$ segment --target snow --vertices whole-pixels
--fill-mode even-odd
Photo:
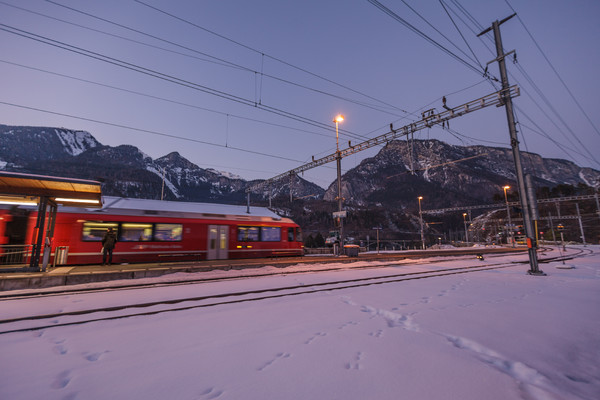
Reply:
[[[155,174],[162,180],[164,180],[164,182],[167,187],[173,194],[176,198],[181,198],[182,196],[178,191],[174,184],[165,176],[163,176],[163,172],[149,165],[145,168],[149,171]]]
[[[5,399],[455,399],[468,400],[507,400],[600,399],[600,246],[569,248],[569,253],[592,250],[594,254],[560,263],[539,264],[548,276],[527,276],[527,265],[519,264],[507,268],[327,291],[223,305],[19,333],[0,334],[0,398]],[[190,285],[0,301],[0,319],[29,314],[231,292],[440,269],[526,260],[528,255],[488,256],[484,262],[470,257],[294,266],[286,268],[265,267],[240,271],[214,271],[193,276],[238,278]],[[242,278],[238,275],[276,273],[265,277]],[[174,274],[160,279],[175,280],[192,274]]]
[[[64,147],[66,152],[70,153],[71,155],[76,156],[80,154],[89,148],[95,147],[97,144],[92,136],[88,132],[80,131],[73,131],[67,130],[53,129]]]
[[[175,213],[203,213],[218,214],[249,217],[267,217],[276,220],[282,219],[277,214],[264,207],[251,206],[249,212],[247,206],[212,203],[188,202],[145,199],[126,198],[122,198],[110,196],[103,196],[103,210],[107,209],[116,210],[168,211]]]
[[[226,171],[221,171],[210,168],[209,167],[206,171],[225,177],[229,179],[236,180],[241,180],[244,179],[240,176],[236,174],[231,173]]]

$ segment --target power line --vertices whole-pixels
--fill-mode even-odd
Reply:
[[[542,100],[546,105],[558,119],[566,128],[573,138],[578,142],[581,147],[589,156],[588,160],[593,160],[596,164],[600,165],[600,163],[581,141],[575,133],[552,105],[549,100],[523,68],[517,63],[517,68],[531,85],[538,94]],[[538,105],[540,109],[550,120],[555,126],[563,135],[566,139],[570,141],[562,131],[548,116]],[[527,91],[525,92],[529,95]],[[533,102],[537,105],[535,101]]]
[[[208,33],[230,42],[261,55],[261,56],[266,57],[300,71],[342,88],[370,99],[396,110],[406,113],[408,112],[400,108],[371,96],[346,86],[302,68],[281,59],[273,56],[235,40],[199,25],[188,20],[151,5],[139,0],[134,0],[134,1],[151,9],[202,30]]]
[[[159,136],[173,138],[201,144],[234,150],[242,152],[274,158],[282,160],[300,163],[302,161],[289,158],[237,147],[224,145],[181,136],[179,136],[162,132],[139,128],[85,117],[48,110],[2,101],[0,103],[9,106],[55,115],[101,124],[109,126],[151,134]]]
[[[383,109],[364,102],[359,101],[314,88],[276,76],[257,71],[239,64],[197,50],[180,44],[134,28],[97,16],[75,8],[61,4],[51,0],[45,0],[53,4],[112,25],[155,39],[180,48],[212,58],[217,61],[202,60],[212,62],[217,64],[232,67],[252,73],[256,76],[259,75],[290,85],[305,89],[323,95],[335,98],[352,103],[378,111],[394,115],[393,113],[388,110]],[[397,110],[404,111],[386,103],[384,104]],[[153,47],[161,49],[163,48],[149,45]],[[157,10],[155,7],[147,6]],[[98,32],[103,33],[102,31],[94,30]],[[115,36],[109,33],[104,34]],[[194,58],[203,60],[195,56]],[[139,2],[141,4],[147,4]]]
[[[517,15],[517,17],[523,27],[542,55],[546,61],[561,83],[567,91],[572,99],[586,118],[590,124],[594,129],[598,135],[600,135],[600,131],[590,118],[576,98],[572,92],[548,58],[525,24],[523,20]],[[514,13],[515,11],[514,9],[508,1],[509,0],[504,0]]]
[[[386,179],[390,179],[399,176],[411,173],[423,171],[427,171],[431,169],[458,163],[476,158],[477,158],[488,155],[488,153],[483,153],[477,155],[455,160],[450,161],[430,166],[428,166],[424,168],[415,169],[411,171],[407,171],[397,174],[386,177]]]
[[[119,87],[94,81],[46,70],[0,59],[0,62],[40,72],[57,76],[82,82],[99,86],[140,96],[154,99],[205,111],[221,115],[254,122],[301,132],[329,138],[330,135],[320,133],[269,122],[224,112],[179,101],[145,93]]]
[[[482,74],[482,71],[448,49],[436,41],[402,18],[394,12],[385,6],[377,0],[367,0],[372,4],[379,9],[394,19],[399,22],[412,31],[432,44],[436,47],[452,57],[478,74]]]
[[[147,43],[127,37],[104,31],[58,18],[35,11],[1,1],[0,4],[1,4],[26,12],[66,24],[119,39],[140,45],[179,55],[196,59],[201,61],[208,62],[241,70],[250,70],[247,68],[229,63],[199,57],[192,54],[185,53]],[[198,53],[210,58],[208,54],[197,52]]]
[[[583,157],[598,164],[598,162],[568,125],[551,104],[548,99],[539,88],[521,65],[517,63],[517,68],[523,75],[528,82],[548,107],[564,125],[570,133],[580,145],[581,147],[589,156],[585,156]],[[564,137],[573,145],[575,144],[565,135],[563,131],[553,120],[540,106],[526,89],[513,74],[510,74],[517,84],[519,84],[524,92],[530,99],[540,110]],[[477,27],[481,28],[481,24],[479,24],[465,8],[461,6],[458,0],[451,0],[472,22]],[[564,146],[548,136],[545,137],[550,140],[562,150],[565,151]],[[525,111],[517,107],[516,108],[531,121],[532,120]],[[494,54],[493,50],[488,47],[484,42],[485,47],[489,50],[491,54]],[[583,156],[580,152],[579,154]]]
[[[262,104],[257,104],[251,100],[222,91],[198,84],[166,74],[134,64],[130,63],[98,53],[75,46],[16,28],[4,24],[0,24],[0,29],[7,32],[72,52],[137,72],[172,83],[229,100],[291,119],[330,131],[333,128],[327,124],[317,121],[270,106]],[[362,136],[345,130],[341,132],[346,136],[360,140],[365,138]]]
[[[439,30],[425,18],[405,1],[406,0],[401,0],[403,4],[407,7],[414,13],[429,26],[445,39],[459,51],[465,56],[471,60],[471,61],[479,63],[481,67],[481,64],[480,63],[472,58],[460,48],[451,40]],[[482,68],[483,71],[483,66]]]
[[[443,0],[439,0],[439,1],[449,18],[466,45],[472,54],[479,66],[483,69],[484,68],[466,39],[450,14]]]

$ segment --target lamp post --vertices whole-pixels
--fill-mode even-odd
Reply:
[[[511,243],[514,248],[515,244],[513,238],[513,233],[511,217],[507,198],[507,190],[510,189],[510,186],[505,186],[503,187],[504,191],[505,201],[507,213],[508,223],[509,229],[508,227],[510,241]]]
[[[423,222],[421,205],[421,201],[423,198],[424,197],[420,196],[418,198],[419,209],[420,223],[420,229],[422,245],[422,249],[425,250],[425,242],[424,235]]]
[[[377,233],[377,254],[379,255],[380,248],[379,241],[379,231],[383,229],[380,227],[374,227],[371,229],[375,229]]]
[[[339,139],[338,126],[340,122],[344,121],[344,115],[338,114],[334,119],[336,130],[336,153],[337,175],[337,182],[338,194],[337,198],[338,204],[338,212],[342,212],[342,203],[341,176],[341,154],[339,148]],[[344,254],[344,246],[343,223],[343,219],[341,216],[339,220],[340,252],[340,254]]]
[[[468,232],[466,223],[466,219],[467,213],[463,213],[464,228],[465,232],[465,237],[467,245],[469,244]]]

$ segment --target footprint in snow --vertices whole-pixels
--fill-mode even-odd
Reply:
[[[308,344],[312,343],[315,339],[319,337],[323,337],[327,335],[326,333],[322,332],[318,332],[313,336],[311,337],[303,343]]]
[[[72,392],[74,393],[70,393],[63,397],[62,398],[61,400],[75,400],[77,397],[77,392]]]
[[[356,357],[355,355],[354,360],[345,364],[345,368],[348,370],[362,370],[363,368],[362,364],[360,362],[363,358],[363,353],[361,352],[357,352]]]
[[[57,389],[62,389],[66,387],[70,382],[71,378],[70,375],[70,371],[66,370],[57,375],[57,376],[51,386],[52,388]]]
[[[108,351],[102,351],[104,352],[86,353],[83,354],[85,359],[91,362],[94,362],[99,360],[104,354],[108,353]]]
[[[470,351],[479,360],[514,379],[524,393],[524,398],[546,398],[551,399],[553,394],[560,394],[558,389],[552,385],[551,381],[537,370],[526,365],[522,362],[511,360],[501,354],[474,341],[463,337],[459,337],[448,335],[442,335],[453,345],[458,349]]]
[[[204,400],[208,400],[215,399],[221,396],[221,395],[225,392],[221,390],[217,390],[213,387],[212,387],[203,391],[200,395],[199,399]]]
[[[384,331],[380,329],[374,332],[369,333],[369,336],[376,337],[374,338],[379,338],[383,336]]]
[[[288,353],[281,352],[277,354],[275,358],[267,362],[263,365],[261,367],[257,368],[258,371],[262,371],[271,366],[271,365],[279,360],[289,358],[290,358],[292,354]]]
[[[345,296],[340,297],[340,298],[344,303],[352,306],[356,306],[357,304],[353,302],[350,298],[351,297]]]
[[[354,321],[350,321],[337,328],[340,330],[344,329],[350,326],[358,325],[358,323]]]

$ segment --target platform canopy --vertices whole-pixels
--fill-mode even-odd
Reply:
[[[58,205],[62,205],[74,207],[81,206],[79,207],[102,207],[101,187],[101,183],[96,181],[59,177],[28,174],[0,171],[0,204],[18,204],[22,205],[31,204],[39,204],[40,198],[44,198]]]

